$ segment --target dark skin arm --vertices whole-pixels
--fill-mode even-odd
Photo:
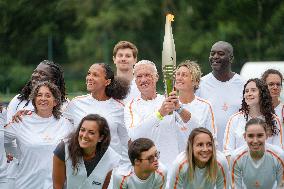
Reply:
[[[112,171],[109,171],[105,179],[102,189],[107,189],[110,182],[111,177],[112,173]]]
[[[60,159],[55,155],[53,157],[53,170],[52,174],[53,182],[53,188],[56,189],[62,189],[64,185],[64,183],[66,179],[66,169],[65,162]]]

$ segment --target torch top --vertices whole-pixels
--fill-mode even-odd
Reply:
[[[166,15],[166,19],[171,22],[174,21],[174,15],[173,15],[169,13],[169,14]]]

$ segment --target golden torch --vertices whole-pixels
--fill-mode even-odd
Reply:
[[[166,95],[168,96],[171,91],[172,93],[174,86],[174,72],[176,65],[176,54],[174,41],[172,31],[171,22],[174,21],[174,15],[170,14],[167,14],[166,16],[165,31],[163,44],[162,57],[162,67],[164,79],[164,83]]]

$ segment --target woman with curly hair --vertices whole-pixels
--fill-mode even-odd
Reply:
[[[262,74],[261,78],[267,85],[270,92],[271,98],[272,96],[272,101],[275,112],[275,114],[279,117],[282,124],[284,124],[284,103],[280,101],[280,95],[282,87],[283,76],[280,71],[273,69],[268,69]]]
[[[239,112],[231,116],[227,124],[226,129],[224,136],[224,152],[226,156],[230,156],[232,151],[237,148],[245,144],[245,139],[244,141],[243,135],[245,131],[245,126],[248,121],[253,118],[261,118],[266,122],[267,126],[267,137],[268,135],[267,143],[277,145],[283,148],[283,130],[279,118],[275,114],[275,112],[273,108],[272,101],[269,91],[266,84],[261,80],[257,78],[249,79],[244,86],[243,95],[242,106]]]
[[[120,159],[118,154],[113,150],[109,146],[111,139],[110,130],[106,119],[96,114],[89,114],[82,119],[76,131],[69,136],[68,139],[58,145],[54,152],[53,163],[53,189],[62,189],[66,182],[66,188],[69,189],[81,188],[88,189],[94,188],[101,189],[101,188],[106,189],[108,186],[111,174],[113,168],[118,165]]]
[[[65,87],[65,83],[62,68],[57,64],[53,62],[48,60],[43,60],[45,61],[40,62],[37,67],[33,72],[30,79],[27,83],[22,89],[20,93],[21,94],[16,95],[10,102],[7,108],[7,123],[8,123],[13,120],[13,116],[17,122],[21,118],[20,116],[27,113],[22,110],[29,110],[33,111],[34,107],[29,97],[31,93],[33,87],[40,81],[49,81],[55,84],[58,88],[61,94],[60,98],[62,103],[63,103],[63,108],[67,101],[68,99],[66,98]]]
[[[186,150],[177,156],[177,157],[173,164],[173,168],[169,170],[171,170],[169,185],[169,188],[174,189],[189,189],[193,188],[220,189],[229,189],[230,184],[229,173],[229,168],[228,163],[225,157],[222,153],[217,151],[212,133],[208,129],[200,127],[192,130],[192,131],[188,138]]]
[[[62,105],[60,92],[55,84],[45,81],[46,82],[41,82],[35,85],[29,97],[35,109],[34,111],[29,114],[23,116],[21,123],[13,122],[7,125],[4,132],[5,138],[5,143],[11,142],[15,139],[18,145],[17,149],[19,154],[17,168],[12,170],[15,177],[15,188],[20,189],[28,189],[41,188],[43,189],[48,188],[52,188],[52,180],[51,176],[52,172],[52,157],[53,151],[59,142],[63,139],[70,133],[73,131],[73,127],[69,120],[61,116],[60,110]]]
[[[109,65],[102,63],[97,63],[99,64],[94,64],[90,67],[86,76],[86,86],[87,90],[90,94],[79,96],[74,98],[67,106],[63,113],[65,117],[72,121],[75,127],[77,128],[82,118],[89,114],[98,114],[103,117],[107,119],[110,128],[110,132],[112,137],[110,144],[113,149],[119,154],[128,159],[127,152],[127,147],[129,139],[127,131],[125,127],[124,120],[124,104],[120,100],[124,99],[128,93],[129,87],[128,83],[120,78],[114,77],[114,73]]]

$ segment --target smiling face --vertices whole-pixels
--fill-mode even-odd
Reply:
[[[244,137],[251,152],[263,152],[265,148],[265,141],[267,138],[266,131],[265,133],[264,127],[258,124],[253,124],[248,126],[246,132],[244,133]]]
[[[53,108],[57,105],[56,99],[54,97],[52,93],[48,87],[46,86],[41,86],[39,89],[37,94],[35,98],[36,113],[40,115],[52,115]]]
[[[141,93],[141,96],[149,96],[149,94],[156,94],[156,84],[158,80],[158,79],[157,75],[152,66],[153,65],[146,65],[141,64],[141,65],[135,67],[135,71],[134,74],[137,87]]]
[[[175,82],[175,88],[180,91],[188,91],[194,92],[194,87],[196,84],[197,83],[193,81],[192,75],[189,69],[185,66],[182,66],[176,70],[175,77],[176,81]]]
[[[213,155],[213,143],[209,135],[205,133],[201,133],[197,135],[196,135],[193,140],[193,152],[194,160],[197,165],[197,166],[201,168],[206,166],[206,165],[212,157]]]
[[[281,89],[282,85],[282,82],[280,76],[277,74],[269,74],[266,79],[266,81],[265,81],[267,85],[270,92],[270,94],[273,99],[275,98],[279,98],[280,96]]]
[[[98,143],[100,141],[103,139],[103,136],[100,136],[99,129],[99,127],[96,121],[90,120],[85,120],[82,124],[80,129],[79,131],[78,140],[80,147],[85,151],[89,151],[87,152],[93,151],[95,150]]]
[[[212,47],[210,52],[209,59],[210,65],[213,71],[218,72],[222,72],[230,70],[230,67],[232,56],[230,52],[228,47],[224,43],[216,42]]]
[[[95,64],[90,67],[86,77],[86,82],[87,90],[92,93],[94,93],[100,91],[105,91],[106,86],[110,84],[110,79],[106,79],[106,76],[105,69],[102,65],[96,64]]]
[[[248,83],[245,88],[244,98],[247,105],[250,106],[255,106],[259,104],[259,98],[260,100],[259,94],[260,96],[259,92],[259,89],[257,87],[255,82],[253,81],[252,81]]]
[[[34,86],[40,81],[44,81],[42,80],[49,81],[47,80],[51,81],[52,79],[52,75],[50,69],[50,67],[46,64],[42,63],[41,62],[33,72],[31,76],[32,87],[33,86]]]
[[[134,56],[133,54],[133,50],[129,48],[121,48],[120,50],[119,48],[115,56],[113,56],[113,61],[115,64],[118,70],[120,70],[122,72],[126,72],[132,70],[134,65],[135,64],[137,60]]]

